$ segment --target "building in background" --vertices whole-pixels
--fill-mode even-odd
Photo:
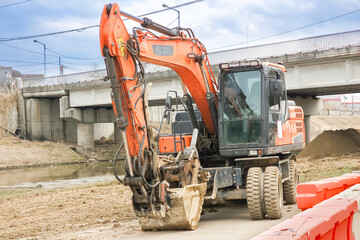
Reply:
[[[356,94],[348,94],[336,95],[322,96],[324,104],[323,116],[324,115],[354,115],[359,116],[360,114],[360,94],[358,93]]]
[[[6,67],[0,66],[0,93],[7,93],[12,92],[16,89],[22,88],[22,81],[23,79],[36,78],[40,78],[45,76],[42,74],[23,74],[19,71],[15,70],[11,67]]]

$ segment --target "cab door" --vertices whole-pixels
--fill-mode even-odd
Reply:
[[[268,142],[270,146],[283,145],[291,143],[291,135],[289,119],[289,114],[287,98],[287,94],[285,84],[284,76],[282,72],[275,70],[270,70],[268,76],[267,81],[269,85],[269,116],[268,120],[269,126],[269,135]]]

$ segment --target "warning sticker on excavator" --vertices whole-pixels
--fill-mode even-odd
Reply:
[[[120,49],[121,57],[123,58],[125,57],[125,53],[126,53],[125,47],[123,43],[123,39],[120,37],[118,41],[118,46]]]

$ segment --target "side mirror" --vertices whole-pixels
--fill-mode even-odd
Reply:
[[[166,98],[165,103],[165,108],[169,110],[172,108],[172,100],[171,96],[168,95]]]
[[[172,108],[172,100],[171,96],[168,95],[165,101],[165,109],[167,110],[171,110]],[[166,111],[165,116],[164,116],[166,119],[166,123],[169,124],[170,124],[171,112],[172,111]]]
[[[279,79],[274,78],[270,78],[269,81],[269,92],[271,97],[278,97],[282,96],[283,90],[283,81]]]
[[[165,116],[166,120],[166,123],[169,124],[170,124],[171,112],[169,111],[167,111]]]

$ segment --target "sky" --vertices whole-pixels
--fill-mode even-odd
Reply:
[[[283,41],[360,29],[360,0],[249,0],[205,0],[189,5],[178,8],[182,27],[191,28],[199,40],[205,45],[209,52],[242,47],[250,46]],[[102,9],[109,1],[95,0],[0,0],[0,66],[12,67],[22,73],[35,74],[40,74],[44,73],[43,45],[34,42],[35,39],[46,45],[47,76],[54,76],[59,74],[59,59],[64,66],[64,74],[68,74],[104,68],[99,45],[99,31],[97,27],[78,32],[74,32],[44,37],[12,41],[2,41],[7,38],[57,32],[99,24]],[[162,4],[173,6],[182,4],[193,0],[123,0],[112,3],[118,3],[120,9],[133,15],[139,15],[163,9]],[[165,26],[177,27],[177,12],[170,10],[148,16],[152,20]],[[257,39],[299,28],[357,10],[357,12],[309,27],[257,41],[252,41]],[[138,24],[131,21],[124,21],[129,31]],[[5,5],[16,4],[11,6]]]

